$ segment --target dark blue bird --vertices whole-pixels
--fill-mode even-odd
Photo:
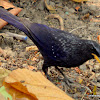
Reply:
[[[22,31],[32,40],[39,49],[39,50],[42,55],[44,59],[44,63],[42,68],[45,73],[49,79],[47,72],[48,67],[53,66],[54,66],[60,71],[57,66],[71,68],[69,67],[74,67],[78,66],[82,64],[86,61],[93,58],[92,54],[90,53],[93,53],[100,57],[100,45],[93,41],[89,40],[84,40],[79,38],[79,37],[67,32],[57,29],[48,27],[48,26],[41,24],[36,23],[32,23],[29,21],[25,19],[21,19],[11,14],[6,10],[4,8],[0,8],[0,18],[1,18],[6,21],[10,24]],[[63,74],[62,71],[61,73]]]

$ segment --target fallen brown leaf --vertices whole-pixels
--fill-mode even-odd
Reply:
[[[75,2],[80,2],[87,1],[89,0],[71,0]]]
[[[26,47],[26,50],[27,52],[32,50],[37,51],[38,51],[38,50],[37,46],[28,46],[30,47]]]
[[[0,6],[2,6],[6,9],[10,8],[14,8],[8,12],[12,13],[13,15],[17,15],[22,9],[14,6],[14,5],[9,2],[6,1],[8,0],[0,0]],[[7,25],[7,22],[1,19],[0,20],[0,29],[6,25]]]
[[[66,94],[66,93],[61,90],[53,84],[42,75],[41,72],[33,72],[29,70],[25,69],[19,69],[12,71],[9,75],[9,76],[5,78],[5,83],[9,84],[10,85],[20,91],[27,94],[32,96],[34,99],[35,100],[73,100],[72,98],[67,95]]]
[[[99,44],[100,42],[100,35],[98,35],[97,37]]]

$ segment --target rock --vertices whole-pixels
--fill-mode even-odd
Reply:
[[[55,3],[51,1],[50,0],[50,5],[54,7],[55,5]]]
[[[72,8],[69,9],[66,5],[66,7],[64,7],[64,12],[66,12],[66,11],[71,13],[75,13],[75,10]]]
[[[89,8],[88,8],[90,13],[94,15],[96,14],[97,8],[95,5],[90,5]]]
[[[27,52],[20,52],[19,57],[23,58],[24,56],[25,58],[25,53]]]
[[[26,64],[21,65],[25,68],[28,68],[28,65]]]
[[[27,10],[25,9],[23,9],[20,13],[19,15],[22,17],[27,13]]]
[[[90,5],[89,8],[91,11],[96,11],[97,9],[98,8],[94,5]]]
[[[89,9],[86,9],[81,12],[83,15],[84,15],[88,13],[89,13]]]
[[[44,0],[41,0],[37,7],[35,8],[42,11],[42,9],[43,11],[45,7],[44,3]]]
[[[75,13],[75,10],[72,8],[70,8],[69,11],[71,13]]]
[[[7,64],[8,63],[3,63],[2,62],[1,67],[6,68]]]
[[[97,82],[99,82],[100,84],[100,76],[97,77]]]
[[[3,63],[7,63],[7,60],[2,60]]]
[[[69,10],[70,9],[66,6],[65,5],[64,10],[65,12]]]
[[[63,19],[65,15],[65,14],[61,9],[59,12],[59,14]]]
[[[62,2],[60,2],[55,5],[59,7],[61,6],[62,8]]]
[[[98,87],[100,87],[100,82],[97,82],[96,85]]]
[[[100,68],[100,64],[96,64],[98,65],[94,65],[94,69],[99,70]]]
[[[81,65],[78,67],[82,70],[87,70],[87,69],[86,65]]]
[[[78,16],[73,14],[71,16],[72,19],[77,20],[78,18]]]

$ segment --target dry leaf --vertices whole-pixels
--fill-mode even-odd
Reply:
[[[3,81],[6,76],[9,76],[7,75],[11,72],[8,70],[0,67],[0,86],[2,86]]]
[[[100,22],[100,20],[98,19],[93,18],[89,21],[98,22]]]
[[[93,95],[96,95],[97,90],[97,86],[94,86],[93,93]]]
[[[79,83],[82,84],[83,80],[84,79],[79,78]]]
[[[6,100],[6,99],[1,93],[0,95],[0,99],[2,100]]]
[[[37,46],[28,46],[30,47],[26,47],[26,50],[27,52],[32,50],[37,51],[38,51],[38,50]]]
[[[73,100],[72,98],[67,95],[66,94],[66,93],[61,90],[53,84],[48,80],[39,72],[33,72],[29,70],[25,69],[19,69],[12,71],[9,75],[9,76],[5,78],[5,82],[7,83],[18,90],[22,92],[32,96],[34,99],[35,100]]]
[[[80,74],[81,72],[81,70],[77,67],[76,66],[75,71]]]
[[[6,86],[6,91],[11,95],[13,100],[34,100],[32,96],[28,95],[17,90],[8,84],[6,83],[4,83],[5,88]]]
[[[37,70],[37,67],[31,66],[29,64],[28,69],[31,70]]]
[[[99,44],[100,42],[100,35],[98,35],[97,37]]]
[[[89,0],[71,0],[75,2],[80,2],[87,1]]]
[[[80,7],[78,5],[76,8],[75,6],[75,10],[78,11]]]
[[[9,11],[9,12],[13,14],[14,15],[16,15],[23,9],[19,8],[18,8],[13,5],[9,2],[6,1],[8,0],[0,0],[0,6],[2,6],[6,9],[11,8],[15,8]],[[6,25],[7,25],[7,22],[1,19],[0,20],[0,29]]]
[[[62,17],[61,17],[57,14],[51,14],[47,16],[46,15],[45,19],[52,18],[57,18],[59,21],[61,26],[61,30],[64,30],[64,25]]]
[[[88,18],[89,18],[90,14],[88,13],[86,14],[82,17],[82,20],[84,20]]]
[[[48,10],[52,11],[56,11],[55,10],[52,6],[47,4],[46,0],[44,0],[46,6]]]

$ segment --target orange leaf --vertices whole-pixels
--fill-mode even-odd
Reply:
[[[25,69],[18,69],[13,71],[5,78],[5,83],[9,84],[9,85],[18,90],[33,97],[33,99],[31,100],[66,100],[67,97],[67,100],[73,100],[72,98],[65,94],[67,93],[64,92],[49,81],[40,73],[42,72],[35,72]]]
[[[12,13],[14,15],[16,15],[23,9],[19,8],[18,8],[14,6],[10,3],[4,0],[0,0],[3,2],[0,2],[0,6],[2,6],[6,9],[10,8],[14,8],[8,12]],[[1,19],[0,20],[0,29],[9,23],[7,23],[7,22]]]
[[[78,11],[80,7],[78,5],[75,9]]]
[[[99,44],[100,42],[100,35],[98,35],[97,37]]]
[[[37,68],[33,66],[28,65],[30,66],[27,67],[31,70],[37,70]]]
[[[75,71],[80,74],[81,72],[81,70],[77,67],[76,66]]]

